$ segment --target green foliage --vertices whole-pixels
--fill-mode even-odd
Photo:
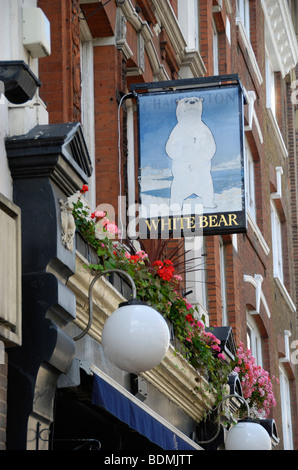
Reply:
[[[231,371],[231,367],[225,360],[220,351],[219,341],[211,332],[206,332],[203,322],[198,320],[198,313],[197,308],[192,306],[187,300],[178,294],[178,287],[180,276],[176,275],[172,262],[168,260],[156,260],[150,265],[146,252],[142,251],[131,254],[117,239],[117,228],[109,221],[104,213],[95,212],[90,215],[79,197],[74,206],[73,212],[77,229],[89,245],[96,250],[99,260],[98,264],[88,265],[92,271],[102,271],[116,268],[127,272],[133,279],[136,285],[137,297],[151,305],[173,324],[177,349],[195,369],[208,379],[209,383],[206,391],[216,391],[217,403],[221,400],[224,386],[227,382],[227,377]]]

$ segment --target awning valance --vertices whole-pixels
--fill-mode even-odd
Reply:
[[[202,450],[197,444],[146,405],[136,398],[125,389],[115,382],[116,388],[113,385],[110,378],[106,379],[94,373],[92,404],[103,407],[113,415],[136,431],[145,436],[152,442],[156,444],[165,450],[186,450],[191,451],[198,450]]]

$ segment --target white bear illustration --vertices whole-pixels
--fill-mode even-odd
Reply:
[[[201,198],[204,207],[211,208],[216,207],[213,200],[214,194],[213,183],[211,173],[211,162],[216,150],[216,145],[212,133],[202,120],[203,98],[191,97],[177,100],[176,117],[177,115],[177,123],[171,132],[166,145],[166,153],[172,160],[172,169],[173,179],[171,187],[171,204],[179,204],[182,209],[184,200],[194,194]]]

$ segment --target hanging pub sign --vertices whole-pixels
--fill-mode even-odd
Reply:
[[[246,220],[244,174],[244,143],[243,109],[244,99],[241,82],[229,79],[229,83],[219,84],[215,81],[206,83],[206,79],[176,80],[177,88],[155,90],[160,84],[156,83],[148,84],[146,92],[136,93],[138,114],[139,160],[139,230],[140,238],[177,238],[213,234],[237,233],[246,231]]]

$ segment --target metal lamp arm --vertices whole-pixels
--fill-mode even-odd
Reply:
[[[78,335],[74,338],[73,337],[74,341],[77,341],[86,335],[90,329],[92,324],[93,318],[93,300],[92,298],[93,288],[98,279],[102,277],[104,275],[111,273],[117,273],[125,277],[130,282],[132,289],[132,298],[135,299],[136,297],[136,287],[134,281],[130,275],[126,272],[122,270],[118,269],[114,268],[116,269],[111,269],[103,271],[102,271],[96,275],[90,284],[88,292],[89,312],[89,316],[88,323],[85,329]]]
[[[232,398],[236,398],[240,400],[245,404],[247,408],[247,414],[249,419],[250,415],[250,409],[247,401],[242,397],[237,395],[231,394],[226,396],[225,395],[221,401],[218,406],[218,410],[219,409],[222,407],[223,402],[227,399]],[[219,434],[220,430],[220,423],[218,419],[218,427],[216,433],[211,439],[204,441],[197,441],[198,444],[206,444],[210,443],[214,440],[216,439]]]

